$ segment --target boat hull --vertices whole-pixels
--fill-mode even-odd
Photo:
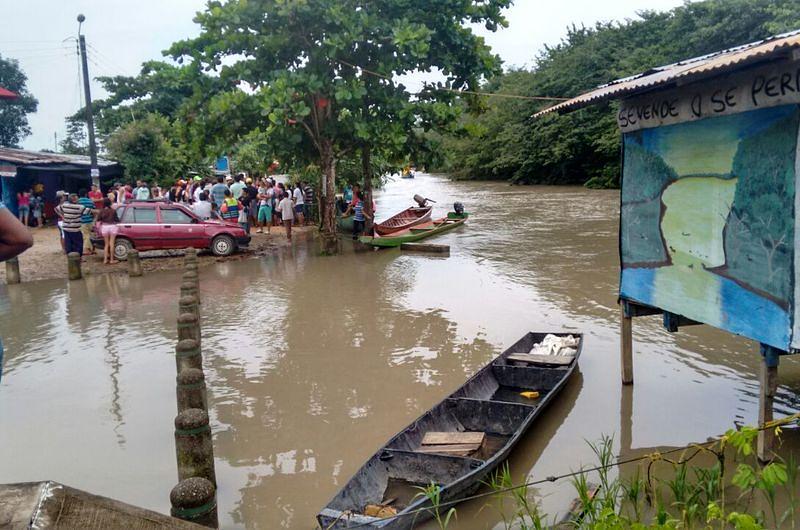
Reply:
[[[475,492],[481,484],[507,457],[538,416],[555,398],[569,379],[577,366],[583,343],[582,335],[573,333],[580,343],[570,364],[565,366],[525,366],[509,361],[508,355],[530,351],[533,344],[542,340],[545,334],[530,332],[471,377],[464,385],[409,425],[385,444],[348,482],[317,516],[322,528],[346,528],[360,526],[378,528],[407,529],[433,516],[429,501],[423,497],[413,497],[399,510],[397,516],[382,519],[356,513],[368,503],[378,504],[388,497],[392,479],[399,476],[414,486],[415,490],[432,482],[440,486],[440,502],[457,501]],[[466,457],[418,452],[425,434],[431,431],[483,431],[488,439],[478,452]],[[538,390],[541,394],[540,399],[530,400],[519,394],[520,389]]]
[[[403,243],[413,242],[428,238],[456,228],[464,224],[468,218],[468,213],[460,214],[449,213],[448,217],[421,224],[384,236],[377,235],[373,236],[363,236],[358,239],[363,243],[378,247],[398,247]]]
[[[432,207],[429,206],[425,207],[411,207],[391,217],[380,223],[374,225],[374,231],[379,235],[383,236],[399,232],[420,224],[430,221]]]

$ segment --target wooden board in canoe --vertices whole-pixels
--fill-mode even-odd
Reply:
[[[509,356],[529,353],[534,344],[541,343],[546,334],[529,332],[473,376],[461,387],[421,416],[392,438],[365,463],[317,516],[321,529],[358,527],[408,529],[433,516],[428,499],[417,495],[421,489],[433,483],[441,487],[440,502],[457,501],[475,492],[488,477],[508,456],[512,449],[546,406],[554,400],[576,368],[583,344],[582,334],[571,334],[579,342],[569,365],[548,365],[507,360]],[[381,511],[382,517],[366,515],[367,506],[389,507]],[[438,454],[433,448],[438,440],[448,442]],[[477,438],[473,433],[483,433],[479,447],[474,449]],[[525,397],[531,391],[539,393],[535,399]],[[471,433],[447,437],[443,433]]]
[[[430,220],[432,208],[430,205],[425,207],[411,207],[404,210],[380,223],[374,224],[374,231],[381,236],[395,233]]]
[[[363,236],[358,239],[363,243],[368,244],[378,247],[397,247],[404,243],[413,242],[433,236],[460,226],[464,224],[469,216],[465,213],[460,215],[450,212],[447,217],[430,221],[402,230],[383,236],[376,234],[373,236]]]

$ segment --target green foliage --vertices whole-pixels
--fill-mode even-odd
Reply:
[[[67,119],[67,133],[65,137],[60,143],[60,148],[61,152],[68,154],[89,155],[87,129],[85,122],[81,121]]]
[[[499,72],[500,62],[481,38],[474,34],[467,23],[479,23],[491,30],[506,24],[500,10],[510,4],[509,0],[454,2],[447,0],[369,0],[318,0],[313,2],[276,0],[231,0],[225,3],[211,0],[195,19],[202,27],[199,37],[174,44],[168,52],[178,60],[192,59],[192,63],[219,74],[222,83],[245,83],[252,88],[259,119],[257,125],[281,158],[294,166],[317,165],[326,176],[328,212],[323,212],[323,228],[327,235],[334,232],[333,201],[337,161],[360,153],[368,179],[371,173],[370,154],[390,161],[401,157],[417,143],[415,128],[445,127],[454,121],[461,107],[450,89],[477,89],[482,78]],[[446,80],[441,86],[431,86],[413,98],[404,85],[392,81],[393,76],[435,69],[441,72]]]
[[[415,495],[414,499],[420,497],[424,497],[430,502],[432,514],[440,530],[445,530],[449,525],[452,519],[457,519],[456,509],[452,507],[443,514],[441,512],[441,506],[442,502],[441,495],[441,486],[431,482],[428,486],[424,487],[421,486],[415,487],[421,491]]]
[[[162,184],[168,184],[185,175],[188,168],[184,156],[179,147],[170,141],[170,124],[167,119],[156,114],[150,114],[141,119],[118,128],[108,139],[107,147],[112,157],[122,163],[127,177],[131,179],[142,179],[150,181],[157,181]]]
[[[0,146],[18,147],[20,141],[31,133],[26,115],[37,111],[38,101],[27,91],[27,78],[20,68],[17,60],[0,57],[0,86],[18,94],[19,98],[12,100],[0,100]]]
[[[794,0],[707,0],[687,3],[668,12],[642,11],[637,19],[619,23],[599,23],[592,27],[570,27],[563,41],[544,50],[537,58],[532,70],[512,70],[481,88],[487,92],[530,96],[572,97],[609,81],[644,71],[650,68],[728,48],[800,27],[800,13]],[[616,104],[603,104],[561,116],[548,115],[535,121],[530,117],[533,113],[553,103],[495,97],[489,97],[486,102],[489,110],[481,116],[464,118],[461,133],[448,135],[444,142],[452,156],[441,168],[452,170],[459,178],[504,179],[522,183],[588,184],[593,187],[616,186],[619,180],[620,135],[614,119]]]

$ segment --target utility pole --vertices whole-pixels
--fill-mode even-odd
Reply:
[[[82,67],[83,78],[86,106],[86,119],[88,132],[90,160],[91,166],[90,172],[92,180],[92,184],[100,188],[99,171],[99,167],[97,161],[97,156],[93,118],[92,104],[90,90],[90,81],[87,60],[86,44],[84,35],[80,33],[81,24],[85,21],[85,16],[79,13],[77,20],[79,23],[79,44]]]

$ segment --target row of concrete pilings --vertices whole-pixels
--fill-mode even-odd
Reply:
[[[196,249],[187,249],[185,256],[185,267],[180,288],[179,313],[177,322],[178,342],[175,350],[177,373],[176,381],[177,415],[174,420],[176,457],[179,483],[170,491],[171,515],[182,519],[213,528],[218,526],[216,495],[216,480],[211,429],[209,423],[207,395],[203,368],[200,317],[199,279],[197,253]]]
[[[199,276],[197,250],[190,247],[185,253],[177,323],[177,344],[175,349],[177,374],[176,379],[177,414],[174,421],[174,432],[178,477],[179,483],[170,491],[171,516],[212,528],[218,528],[218,517],[216,499],[216,482],[212,436],[209,421],[207,396],[202,359],[200,314]],[[68,280],[82,280],[81,254],[70,252],[67,256]],[[18,258],[6,260],[6,280],[8,284],[20,284],[21,278]],[[129,277],[142,276],[143,272],[138,251],[134,249],[129,252],[127,259]]]

